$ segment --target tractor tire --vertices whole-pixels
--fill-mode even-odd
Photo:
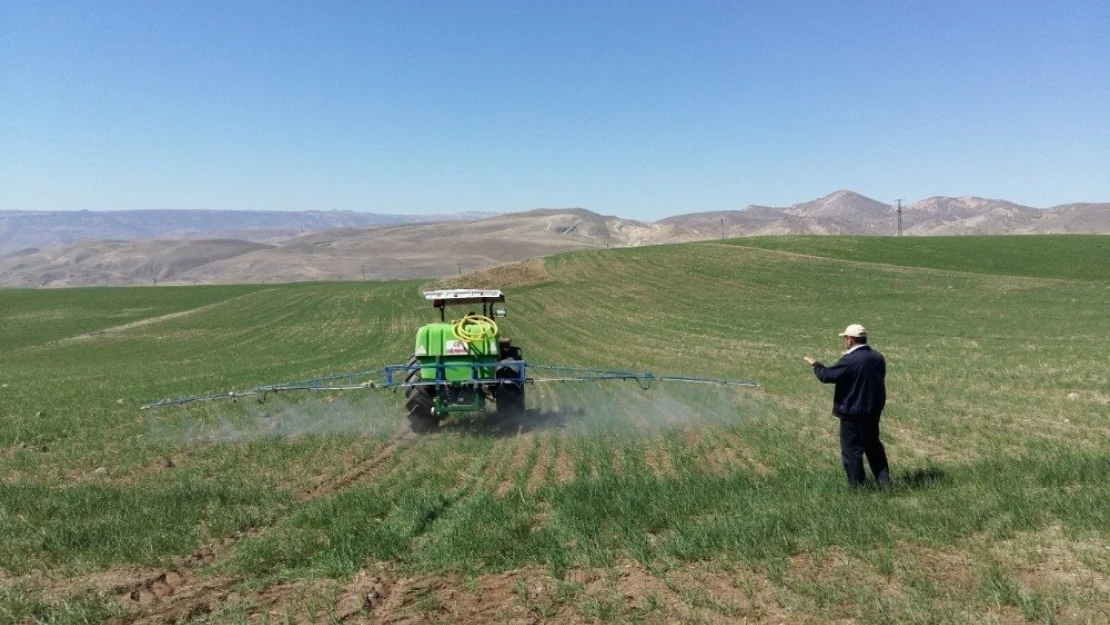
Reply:
[[[410,426],[414,433],[426,433],[436,430],[439,424],[439,419],[433,413],[434,400],[432,387],[426,386],[406,386],[405,391],[405,407]],[[420,370],[409,371],[405,384],[419,383],[422,379]],[[407,366],[413,366],[419,363],[414,355],[408,362]]]
[[[498,384],[495,398],[496,412],[499,417],[506,417],[523,413],[525,409],[525,389],[523,383],[506,381]],[[497,373],[498,378],[518,378],[518,373],[511,367],[502,367]],[[509,350],[508,357],[504,360],[522,360],[522,354],[520,348],[514,347]]]

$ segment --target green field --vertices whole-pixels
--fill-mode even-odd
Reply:
[[[951,238],[768,238],[575,253],[498,269],[457,283],[506,289],[510,314],[502,326],[532,362],[759,380],[760,389],[659,385],[646,392],[627,382],[528,388],[529,415],[511,422],[463,421],[421,438],[407,433],[399,396],[382,390],[197,405],[140,412],[142,402],[375,367],[406,360],[416,328],[433,317],[414,282],[0,291],[0,622],[416,622],[713,622],[1110,623],[1110,322],[1110,236]],[[835,361],[844,325],[863,322],[888,361],[889,402],[882,428],[896,484],[887,491],[850,492],[844,484],[828,387],[817,384],[802,356]]]

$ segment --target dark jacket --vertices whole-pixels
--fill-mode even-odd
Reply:
[[[859,420],[880,417],[886,401],[885,376],[886,371],[885,360],[882,355],[865,344],[849,354],[845,355],[834,365],[827,367],[818,362],[813,365],[814,374],[822,383],[835,383],[835,388],[832,411],[835,416],[847,420]]]

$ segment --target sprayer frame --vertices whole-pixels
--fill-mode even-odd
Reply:
[[[446,306],[482,304],[482,316],[491,317],[495,315],[493,304],[505,301],[505,296],[500,290],[458,289],[430,291],[423,293],[426,300],[431,300],[434,308],[439,308],[441,315],[441,322],[446,322],[445,314]]]

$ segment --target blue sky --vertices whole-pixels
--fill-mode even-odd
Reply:
[[[1110,2],[730,2],[569,1],[215,2],[41,2],[0,0],[0,209],[333,209],[416,214],[574,206],[648,221],[678,213],[800,203],[845,187],[886,202],[938,195],[981,195],[1042,207],[1077,201],[1110,201]]]

